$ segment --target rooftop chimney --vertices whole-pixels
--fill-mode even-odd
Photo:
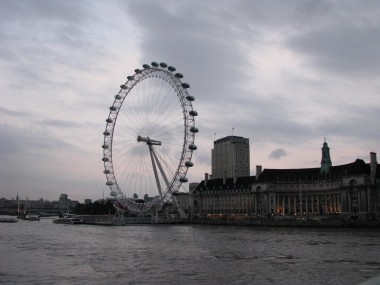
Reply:
[[[376,179],[377,163],[377,159],[376,154],[375,152],[371,152],[370,155],[370,175],[371,183],[373,183],[374,184]]]
[[[256,181],[258,179],[262,172],[262,166],[260,165],[256,165]]]
[[[205,176],[204,183],[206,187],[208,181],[209,175],[208,173],[205,173]]]

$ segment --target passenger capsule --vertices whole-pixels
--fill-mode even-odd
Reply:
[[[111,118],[107,118],[106,121],[108,123],[113,123],[113,120]]]
[[[107,180],[106,185],[111,186],[113,185],[113,182],[109,181],[108,182]]]
[[[157,67],[160,65],[156,62],[152,62],[151,64],[153,67]]]
[[[109,146],[105,144],[103,145],[102,146],[103,149],[108,149],[109,147]]]
[[[114,97],[115,99],[119,100],[123,97],[120,95],[115,95]]]
[[[181,73],[177,73],[176,72],[175,77],[179,78],[183,78],[183,75]]]
[[[141,73],[141,70],[139,69],[135,69],[135,73]]]
[[[191,132],[196,133],[199,131],[196,127],[191,127],[190,130]]]
[[[182,177],[178,180],[181,180],[179,181],[185,183],[189,181],[188,180],[186,177]]]
[[[149,69],[150,67],[148,64],[144,64],[143,67],[145,69]]]
[[[102,161],[107,162],[109,161],[109,158],[108,157],[104,157],[103,156]]]
[[[182,83],[182,87],[185,88],[190,88],[190,85],[187,83]]]
[[[117,109],[117,107],[113,106],[112,105],[109,109],[112,111],[116,111]]]
[[[167,66],[167,64],[163,62],[161,62],[160,65],[162,68],[166,68]]]
[[[121,87],[119,88],[123,89],[127,89],[128,88],[126,84],[123,84],[119,86]]]
[[[186,99],[189,101],[194,101],[195,99],[193,96],[189,95],[185,97],[187,98]]]
[[[102,133],[104,134],[102,135],[109,136],[110,134],[110,132],[106,131]]]
[[[171,66],[170,67],[169,65],[168,70],[172,72],[176,71],[175,67]]]
[[[197,146],[192,144],[190,146],[189,144],[189,149],[192,150],[196,150],[197,148]]]
[[[103,173],[106,174],[110,174],[110,170],[104,170]]]
[[[195,111],[193,110],[188,113],[192,116],[196,116],[199,114]]]
[[[110,194],[110,196],[116,196],[116,193],[113,191],[111,191]]]
[[[127,79],[130,80],[134,80],[134,76],[127,76]]]
[[[189,167],[193,167],[194,164],[190,161],[186,161],[188,162],[185,162],[185,166]]]

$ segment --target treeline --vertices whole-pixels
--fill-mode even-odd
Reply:
[[[115,213],[116,212],[112,201],[100,202],[97,201],[89,204],[85,204],[79,203],[71,212],[78,215],[105,215],[109,214],[114,215]]]

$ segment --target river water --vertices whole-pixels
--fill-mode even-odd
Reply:
[[[380,229],[324,229],[290,228],[270,228],[227,226],[185,225],[161,225],[108,227],[102,226],[53,224],[52,219],[41,219],[41,221],[20,221],[16,223],[0,223],[0,284],[200,284],[345,284],[359,284],[369,278],[380,275]]]

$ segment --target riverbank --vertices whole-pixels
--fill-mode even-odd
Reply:
[[[321,227],[344,228],[380,228],[380,222],[376,221],[367,222],[359,221],[355,221],[343,219],[330,219],[308,220],[277,220],[258,219],[254,220],[244,220],[240,221],[230,220],[189,220],[184,223],[194,224],[215,225],[234,225],[245,226],[268,227]]]
[[[168,224],[178,225],[179,224],[212,225],[223,225],[227,226],[231,225],[238,226],[263,227],[309,227],[314,228],[319,227],[342,228],[380,228],[380,221],[368,221],[360,219],[351,219],[340,217],[315,218],[311,219],[299,217],[300,218],[287,218],[281,219],[261,218],[237,220],[225,219],[192,219],[182,220],[177,217],[172,217],[168,218],[167,216],[151,217],[152,216],[118,218],[112,215],[76,215],[68,219],[59,219],[54,221],[55,223],[64,224],[84,224],[91,225],[112,226],[135,225]]]

